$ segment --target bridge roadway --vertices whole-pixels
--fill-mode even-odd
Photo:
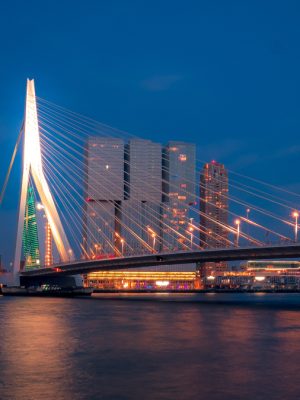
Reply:
[[[199,262],[211,262],[243,260],[274,259],[290,259],[300,258],[300,244],[295,244],[291,245],[278,245],[259,247],[231,248],[215,249],[191,251],[184,251],[169,253],[159,253],[136,256],[128,256],[97,260],[85,260],[75,261],[68,263],[61,263],[49,268],[44,268],[36,269],[31,271],[21,272],[20,276],[29,277],[45,277],[67,275],[83,274],[95,271],[106,270],[115,270],[164,265],[181,264]]]

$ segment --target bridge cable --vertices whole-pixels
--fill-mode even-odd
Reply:
[[[8,183],[9,179],[12,169],[15,159],[19,145],[23,132],[24,125],[24,121],[23,120],[16,143],[14,149],[10,162],[8,170],[6,174],[3,186],[1,191],[0,198],[0,205],[2,204]]]

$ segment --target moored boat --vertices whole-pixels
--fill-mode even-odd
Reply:
[[[2,286],[2,294],[5,296],[28,296],[51,297],[72,297],[89,296],[93,293],[93,288],[77,287],[69,287],[63,288],[56,286],[50,287],[52,286],[44,285],[40,287],[12,287]]]

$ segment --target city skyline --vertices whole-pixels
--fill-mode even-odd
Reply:
[[[83,236],[84,256],[96,258],[102,254],[127,255],[155,251],[178,250],[191,247],[192,234],[198,244],[198,234],[187,231],[191,228],[189,207],[196,204],[196,174],[195,145],[181,141],[170,141],[165,145],[140,138],[127,140],[110,137],[90,136],[86,140],[85,161],[86,180],[84,197],[86,202],[85,208],[86,212],[83,217],[84,231]]]
[[[38,3],[33,1],[31,10],[20,1],[17,8],[10,4],[5,5],[0,24],[3,41],[1,70],[3,94],[0,99],[0,155],[4,165],[8,165],[23,117],[23,109],[25,78],[37,77],[38,90],[42,97],[73,110],[154,141],[180,140],[187,136],[199,146],[199,158],[205,162],[215,159],[227,165],[229,169],[298,191],[297,158],[299,153],[298,134],[300,128],[298,95],[300,84],[298,73],[300,62],[297,46],[299,3],[289,3],[282,7],[279,1],[258,6],[256,2],[231,3],[228,7],[221,1],[200,4],[188,2],[184,10],[177,1],[161,3],[157,14],[154,4],[145,11],[144,6],[122,3],[100,5],[95,0],[90,3],[94,16],[82,7],[74,5],[71,10],[62,4],[59,13],[42,12]],[[19,184],[21,156],[18,156],[6,197],[0,212],[1,219],[8,227],[8,234],[11,238],[15,226],[10,222],[18,204],[14,189]],[[29,25],[40,27],[36,36],[22,26],[25,19]],[[0,182],[4,181],[5,167],[0,172]],[[155,27],[150,38],[148,29],[153,23]],[[80,34],[76,32],[79,20],[82,27]],[[4,242],[5,238],[1,233],[0,242]],[[125,18],[119,18],[119,9]],[[64,60],[57,63],[52,60]]]
[[[300,130],[300,0],[185,0],[147,0],[25,1],[0,2],[1,93],[0,98],[0,284],[1,355],[0,398],[19,400],[84,400],[99,399],[148,400],[269,400],[299,400],[300,224],[299,134]]]

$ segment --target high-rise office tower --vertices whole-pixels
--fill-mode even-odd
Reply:
[[[189,214],[190,206],[195,205],[196,197],[196,186],[195,181],[196,177],[195,156],[196,149],[194,144],[176,141],[170,141],[165,148],[163,154],[163,197],[164,201],[163,220],[163,249],[177,250],[191,248],[195,244],[194,239],[195,234],[192,222]]]
[[[85,194],[86,208],[84,225],[83,246],[86,257],[100,257],[104,254],[137,254],[153,252],[171,249],[183,249],[190,248],[196,238],[196,232],[189,232],[191,224],[189,213],[190,206],[195,203],[195,145],[182,142],[169,142],[163,153],[161,144],[141,139],[132,139],[126,144],[120,139],[96,137],[89,137],[86,147],[86,183]]]
[[[121,203],[124,198],[124,141],[117,138],[110,138],[98,136],[90,136],[86,142],[85,157],[86,162],[85,169],[86,184],[85,189],[85,205],[83,242],[84,256],[97,258],[104,254],[118,254],[118,249],[120,245],[118,237],[120,231],[121,211]]]
[[[227,227],[228,225],[228,173],[223,164],[221,164],[215,161],[205,164],[200,174],[200,224],[201,228],[200,235],[200,245],[204,248],[220,248],[228,246],[228,240],[229,232]],[[217,263],[213,266],[215,270],[222,270],[226,269],[226,263]]]
[[[125,200],[122,207],[122,223],[121,236],[124,241],[123,252],[129,254],[148,252],[160,250],[161,244],[161,213],[162,191],[162,145],[149,140],[137,139],[131,139],[125,149]]]

